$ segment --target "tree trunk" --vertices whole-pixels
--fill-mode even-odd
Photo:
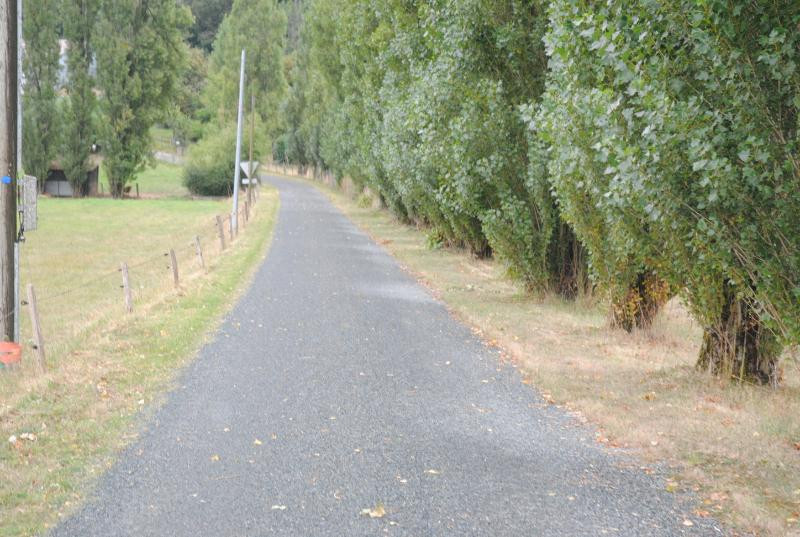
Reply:
[[[718,321],[715,326],[705,327],[701,349],[697,364],[698,368],[715,374],[745,382],[777,386],[780,379],[778,362],[781,346],[773,333],[760,320],[756,306],[752,299],[737,297],[734,288],[726,282],[724,286],[724,304]]]
[[[659,310],[671,297],[668,284],[661,279],[651,271],[646,271],[638,274],[634,283],[623,297],[612,302],[612,325],[630,332],[635,328],[646,329],[650,327]]]
[[[124,191],[125,183],[117,181],[112,181],[109,177],[109,187],[112,198],[116,199],[120,199],[124,197]]]
[[[571,227],[564,222],[560,222],[550,242],[550,250],[548,254],[548,261],[550,276],[550,286],[561,297],[571,300],[580,295],[591,293],[591,285],[588,275],[588,265],[586,253],[582,245],[575,235]]]

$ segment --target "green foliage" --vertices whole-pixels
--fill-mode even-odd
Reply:
[[[191,147],[183,178],[184,184],[191,193],[196,195],[217,196],[229,196],[232,192],[235,163],[236,123],[231,122],[221,128],[214,125],[208,125],[205,134],[198,143]],[[254,147],[267,147],[267,142],[264,127],[257,122],[255,131],[256,135],[254,142]],[[243,147],[247,147],[249,140],[245,135],[243,141]]]
[[[782,344],[800,341],[800,161],[798,154],[800,7],[796,2],[751,3],[633,0],[599,3],[586,0],[432,0],[424,3],[399,0],[313,0],[302,10],[298,1],[279,9],[266,0],[238,0],[220,32],[204,100],[209,116],[222,125],[235,115],[238,54],[243,45],[261,55],[275,80],[256,91],[277,91],[263,101],[281,113],[265,118],[274,158],[327,171],[371,189],[400,218],[427,227],[435,244],[465,246],[477,255],[496,255],[530,290],[553,289],[569,297],[588,289],[587,274],[613,305],[613,315],[623,327],[646,326],[671,292],[682,293],[706,329],[705,357],[709,368],[763,381],[777,378],[774,357]],[[286,32],[286,12],[293,18],[283,62],[276,51]],[[281,35],[253,41],[247,25],[256,20],[263,33]]]
[[[209,59],[208,80],[203,93],[203,102],[207,113],[213,124],[222,125],[236,121],[238,104],[240,63],[241,50],[245,48],[247,53],[246,76],[247,93],[253,93],[256,98],[256,110],[267,138],[271,140],[281,132],[282,119],[277,113],[286,93],[286,83],[283,67],[283,53],[286,36],[286,14],[277,4],[275,0],[234,0],[231,13],[224,18],[214,42],[214,49]],[[258,150],[268,155],[271,142]]]
[[[134,2],[105,2],[101,8],[97,25],[97,42],[103,45],[95,47],[98,72],[97,83],[102,92],[101,106],[104,116],[103,130],[104,162],[112,195],[121,198],[125,186],[148,163],[151,143],[149,130],[157,121],[166,119],[167,112],[176,95],[176,87],[185,53],[182,39],[192,19],[188,10],[170,0],[152,0],[146,3]]]
[[[235,163],[235,152],[236,130],[235,125],[231,124],[227,127],[208,134],[190,149],[189,157],[184,172],[184,184],[193,195],[217,196],[228,196],[232,193],[233,178]]]
[[[184,3],[190,7],[195,22],[191,26],[188,40],[191,46],[205,51],[210,52],[219,27],[226,14],[230,12],[233,0],[188,0]]]
[[[550,82],[537,128],[550,148],[550,176],[564,212],[590,251],[592,268],[599,282],[611,286],[630,281],[633,274],[648,266],[683,293],[715,343],[713,362],[757,363],[756,374],[748,366],[745,376],[759,380],[776,379],[774,337],[793,342],[800,338],[800,178],[798,151],[798,106],[800,102],[800,74],[796,68],[800,51],[800,5],[790,1],[730,5],[719,0],[706,2],[629,0],[608,5],[574,0],[556,0],[550,7],[551,28],[546,40],[551,60]]]
[[[57,88],[60,50],[58,40],[59,24],[57,8],[58,0],[27,0],[24,4],[23,35],[26,44],[23,61],[23,70],[25,81],[23,100],[23,165],[25,172],[38,178],[41,185],[46,180],[50,165],[60,149],[60,131],[61,121],[56,92]]]
[[[172,129],[174,138],[181,141],[185,145],[189,142],[195,142],[202,136],[203,120],[208,118],[203,114],[203,108],[201,98],[207,80],[208,62],[207,58],[201,50],[186,46],[186,56],[187,60],[182,67],[180,81],[177,88],[177,96],[169,114],[169,118],[166,124]]]
[[[92,71],[92,63],[94,55],[95,24],[100,7],[100,0],[77,0],[62,3],[63,14],[64,34],[69,43],[67,54],[68,81],[66,85],[67,98],[64,113],[62,160],[62,166],[65,174],[77,196],[84,195],[87,187],[87,174],[92,144],[97,143],[97,125],[96,114],[97,100],[94,93],[95,81]]]

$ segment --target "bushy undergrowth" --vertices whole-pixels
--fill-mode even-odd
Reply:
[[[235,128],[230,127],[208,134],[191,148],[188,161],[184,173],[184,184],[193,195],[213,196],[227,196],[231,194],[235,161],[235,150],[236,137]]]

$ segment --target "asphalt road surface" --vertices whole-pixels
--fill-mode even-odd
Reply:
[[[632,456],[597,445],[593,431],[542,400],[496,352],[486,347],[378,246],[337,211],[319,191],[303,183],[273,178],[282,199],[271,250],[251,285],[210,342],[179,377],[176,389],[142,426],[142,433],[101,480],[85,506],[53,530],[53,536],[378,536],[622,536],[721,535],[714,521],[693,517],[691,499],[666,491],[664,476],[645,474]]]

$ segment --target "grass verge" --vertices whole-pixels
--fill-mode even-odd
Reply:
[[[183,184],[183,167],[165,162],[157,161],[154,166],[147,168],[137,175],[136,181],[131,184],[131,192],[125,196],[136,197],[136,184],[138,184],[140,197],[145,199],[160,198],[183,198],[190,197],[190,193]],[[107,196],[110,191],[105,167],[100,165],[99,180],[102,185],[103,191]]]
[[[263,190],[253,218],[226,255],[212,255],[210,239],[206,259],[208,274],[199,269],[184,273],[180,289],[174,289],[161,260],[150,287],[144,287],[145,277],[139,276],[134,314],[126,316],[122,313],[118,275],[113,275],[114,305],[107,304],[103,287],[87,286],[82,290],[97,291],[96,300],[83,293],[78,295],[72,315],[78,319],[70,330],[42,320],[51,333],[62,333],[62,343],[49,351],[48,374],[35,377],[25,370],[0,374],[0,531],[0,536],[34,535],[45,530],[78,505],[97,476],[110,466],[116,453],[136,436],[136,419],[144,408],[153,408],[179,368],[193,356],[248,281],[259,261],[263,259],[270,239],[278,204],[277,191]],[[56,226],[55,216],[60,214],[76,237],[63,246],[63,255],[104,255],[117,261],[127,247],[129,254],[151,255],[169,242],[181,216],[211,225],[210,215],[220,209],[216,202],[167,201],[51,200],[42,205],[43,215],[54,212],[41,223]],[[53,266],[41,272],[55,282],[72,261],[66,257],[53,260]],[[93,229],[92,249],[85,249],[75,228],[83,226]],[[151,205],[146,226],[139,215],[145,203]],[[180,249],[188,254],[181,257],[184,267],[190,267],[191,249]],[[68,309],[47,318],[69,320]],[[111,215],[102,215],[104,204],[115,204]],[[100,204],[92,211],[80,210],[83,203]],[[67,308],[72,295],[67,294],[61,307]],[[12,434],[19,439],[13,445],[7,440]],[[192,229],[185,223],[180,230]],[[83,311],[96,312],[88,317]]]
[[[779,390],[734,385],[695,371],[694,366],[702,332],[676,300],[661,312],[652,330],[630,334],[609,328],[603,306],[590,301],[566,302],[557,298],[528,296],[508,276],[500,263],[472,258],[467,252],[427,248],[425,233],[397,222],[389,213],[315,182],[347,216],[378,241],[487,341],[501,347],[523,372],[523,382],[534,385],[546,399],[597,425],[596,440],[609,446],[632,448],[645,466],[667,461],[673,474],[665,485],[669,491],[692,489],[700,499],[693,516],[712,516],[733,527],[767,536],[800,535],[800,372],[797,360],[786,359],[783,385]]]

